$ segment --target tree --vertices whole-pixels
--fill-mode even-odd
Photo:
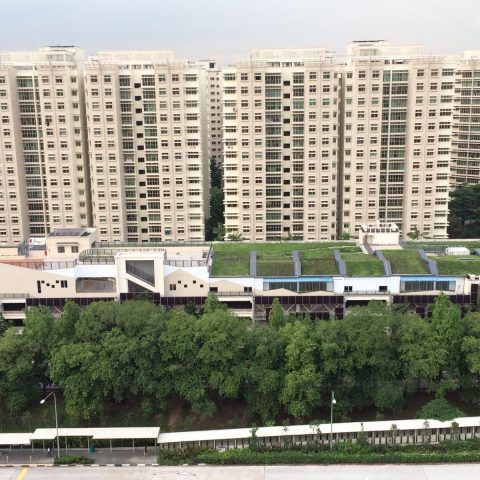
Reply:
[[[33,373],[38,383],[42,385],[44,390],[51,382],[49,375],[50,361],[55,344],[54,323],[54,318],[50,309],[45,306],[27,309],[24,330],[22,336],[25,342],[25,348],[31,356],[31,361],[33,368]]]
[[[164,376],[163,384],[166,394],[175,395],[183,399],[190,404],[193,412],[202,413],[206,416],[213,414],[216,408],[215,404],[209,396],[206,381],[203,375],[203,370],[197,363],[197,358],[200,347],[195,335],[195,325],[199,320],[194,316],[187,314],[182,308],[171,312],[165,320],[164,327],[160,337],[160,348],[158,360],[163,367]]]
[[[26,347],[25,337],[19,334],[13,329],[8,329],[0,339],[0,398],[11,413],[20,413],[27,405],[33,396],[37,385],[34,377],[31,354]]]
[[[194,325],[196,342],[199,346],[195,361],[196,367],[206,381],[206,387],[211,398],[238,398],[247,375],[246,361],[247,339],[247,321],[239,319],[229,310],[222,308],[217,308],[213,311],[206,311]]]
[[[233,241],[237,242],[238,241],[242,241],[244,240],[241,233],[237,232],[238,233],[232,233],[228,234],[228,237],[227,237],[229,241]]]
[[[380,388],[385,388],[386,382],[394,382],[398,377],[400,366],[396,351],[395,339],[392,333],[392,320],[395,314],[390,307],[382,302],[370,302],[366,308],[354,307],[343,321],[341,328],[346,338],[347,349],[345,353],[351,361],[351,385],[348,392],[344,392],[343,398],[349,397],[354,408],[360,408],[373,404]],[[400,392],[397,388],[394,395],[397,400]],[[390,389],[395,389],[394,385],[390,384]]]
[[[12,326],[11,322],[8,321],[4,319],[3,315],[0,314],[0,336],[2,336],[6,331],[6,330]]]
[[[445,398],[441,397],[442,398],[437,398],[431,401],[422,407],[417,413],[417,418],[426,419],[433,419],[443,421],[447,421],[452,420],[459,417],[464,417],[465,413],[461,410],[449,404]]]
[[[221,188],[222,186],[222,170],[221,165],[219,165],[215,159],[211,159],[210,162],[210,171],[211,187],[217,188]]]
[[[285,315],[282,307],[278,298],[274,298],[271,309],[268,316],[268,323],[273,329],[278,330],[285,325],[286,321]]]
[[[432,389],[440,373],[439,356],[438,349],[431,349],[431,324],[427,321],[414,313],[407,313],[400,316],[394,330],[397,344],[398,354],[402,367],[402,374],[405,384],[406,389],[410,391],[416,390],[418,396],[422,382]]]
[[[213,234],[214,240],[221,241],[223,241],[225,239],[226,231],[225,227],[223,223],[218,223],[216,227],[213,227]]]
[[[317,369],[318,362],[316,357],[317,351],[317,346],[312,338],[310,326],[302,322],[298,322],[289,323],[279,331],[286,342],[285,354],[286,358],[286,372],[283,389],[281,393],[281,402],[285,405],[287,412],[297,418],[301,418],[310,415],[314,408],[321,404],[321,397],[322,377],[320,373]]]
[[[419,240],[421,236],[421,234],[417,227],[415,226],[411,231],[407,233],[407,236],[412,240]]]
[[[278,392],[282,391],[285,373],[285,341],[279,331],[267,325],[265,328],[253,328],[248,331],[247,346],[247,369],[244,390],[244,395],[248,411],[251,416],[259,414],[264,422],[279,415],[281,408]]]
[[[453,304],[445,294],[440,294],[437,298],[434,305],[432,314],[430,343],[429,348],[437,352],[438,367],[442,373],[441,378],[443,383],[438,387],[442,390],[456,388],[455,379],[459,378],[460,370],[460,355],[463,332],[463,327],[460,310],[457,306]]]
[[[456,188],[450,195],[449,210],[450,210],[448,234],[450,238],[478,238],[480,235],[480,184],[462,185]]]
[[[218,296],[212,293],[209,293],[206,298],[203,307],[203,313],[205,314],[209,314],[214,312],[217,310],[228,311],[228,307],[224,304],[222,303],[218,300]]]
[[[51,373],[52,380],[62,389],[64,395],[66,412],[70,415],[90,419],[104,411],[105,402],[110,386],[103,383],[102,361],[100,363],[101,345],[90,343],[77,343],[63,346],[53,354]]]
[[[75,333],[77,341],[94,342],[99,341],[103,332],[107,331],[114,327],[116,323],[116,317],[119,307],[119,303],[112,301],[101,301],[90,303],[82,312],[80,318],[76,324]]]
[[[75,333],[76,325],[80,318],[81,314],[81,309],[74,301],[66,301],[63,312],[59,319],[57,319],[54,325],[54,335],[56,344],[70,343],[75,341]]]
[[[461,362],[460,391],[462,399],[472,402],[476,405],[480,405],[480,314],[471,312],[462,319],[463,323],[464,335],[461,346]]]
[[[224,216],[224,196],[223,189],[219,186],[212,186],[210,189],[210,214],[209,223],[211,230],[211,234],[215,235],[217,240],[223,240],[224,232],[221,236],[223,226],[225,221]]]
[[[404,387],[402,383],[394,380],[379,383],[376,391],[374,395],[374,405],[378,408],[380,412],[388,411],[397,412],[401,411],[405,404],[404,393]]]

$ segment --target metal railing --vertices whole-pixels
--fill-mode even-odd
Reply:
[[[0,293],[0,298],[29,298],[30,296],[30,294],[26,293]]]
[[[369,290],[355,290],[351,291],[344,291],[343,293],[345,296],[350,295],[390,295],[390,291]]]
[[[17,261],[12,260],[8,261],[1,261],[0,263],[6,264],[14,266],[36,270],[52,270],[72,268],[78,264],[78,260],[68,261]]]
[[[253,296],[254,294],[254,292],[236,291],[222,291],[218,292],[213,291],[209,292],[212,293],[220,297],[221,296]]]
[[[208,259],[194,260],[192,259],[184,260],[166,259],[164,262],[165,265],[168,265],[178,267],[192,267],[207,266],[208,262]]]

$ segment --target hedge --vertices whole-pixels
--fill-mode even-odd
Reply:
[[[160,452],[158,463],[162,465],[173,465],[202,463],[224,465],[261,465],[284,464],[375,464],[408,463],[418,464],[431,463],[453,463],[480,462],[480,442],[476,440],[461,442],[443,442],[437,445],[420,445],[398,446],[386,445],[378,446],[351,444],[339,444],[331,451],[325,446],[311,446],[285,449],[277,448],[256,448],[234,449],[221,452],[210,449],[190,449],[169,451],[165,450]]]
[[[96,461],[92,458],[82,456],[68,455],[64,455],[66,456],[55,457],[54,462],[55,465],[76,464],[83,464],[85,465],[92,464]]]

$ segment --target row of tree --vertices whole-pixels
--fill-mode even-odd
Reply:
[[[47,307],[28,309],[23,334],[19,335],[14,328],[0,329],[0,399],[11,412],[21,412],[34,397],[40,385],[47,386],[52,382],[63,390],[67,414],[92,420],[111,404],[134,399],[140,401],[145,414],[163,411],[168,403],[181,398],[201,415],[212,415],[220,403],[230,398],[243,401],[251,417],[265,421],[287,416],[306,421],[318,407],[328,406],[330,391],[334,390],[338,400],[336,414],[347,417],[351,410],[373,406],[380,412],[401,410],[408,393],[424,387],[441,395],[446,391],[457,389],[463,398],[480,405],[480,315],[472,312],[462,319],[458,308],[442,294],[435,303],[430,321],[379,302],[354,308],[344,320],[312,321],[308,318],[285,317],[279,304],[276,300],[266,325],[238,318],[213,296],[209,297],[200,313],[192,314],[182,309],[168,310],[143,300],[124,302],[95,302],[82,310],[73,302],[67,303],[63,315],[56,320]]]

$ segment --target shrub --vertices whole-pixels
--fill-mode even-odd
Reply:
[[[92,464],[96,461],[92,458],[86,457],[78,455],[63,455],[65,456],[55,457],[54,462],[55,465],[76,464],[83,464],[85,465]]]

